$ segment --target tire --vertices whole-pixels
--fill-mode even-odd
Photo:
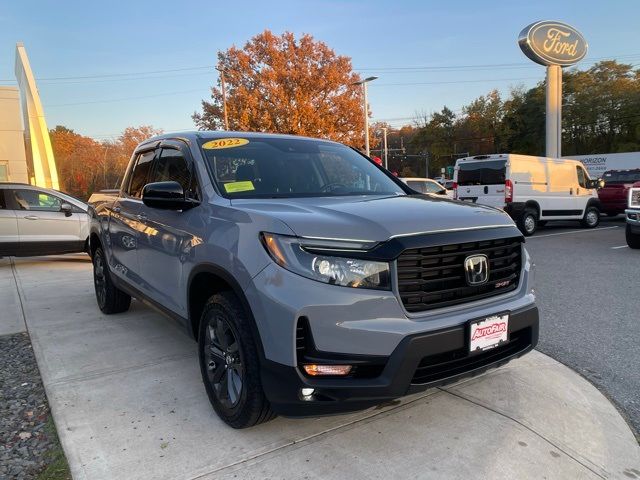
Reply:
[[[93,257],[93,268],[94,284],[96,295],[96,300],[101,311],[106,314],[113,314],[125,312],[129,309],[131,298],[128,294],[115,287],[110,277],[110,274],[104,253],[100,246],[95,251]]]
[[[594,206],[587,206],[582,220],[581,221],[581,226],[584,228],[594,228],[598,226],[600,222],[600,212],[598,208]]]
[[[538,220],[537,225],[538,227],[542,227],[546,226],[547,222],[546,220]]]
[[[205,306],[200,320],[198,342],[199,359],[202,377],[209,400],[219,417],[230,426],[237,429],[247,428],[271,420],[276,416],[273,412],[262,388],[258,350],[250,322],[236,296],[230,292],[221,292],[211,297]]]
[[[537,216],[538,218],[537,211],[531,208],[526,208],[518,220],[517,225],[521,232],[526,236],[530,236],[534,234],[537,228],[538,223]]]
[[[640,234],[634,233],[631,231],[631,227],[628,223],[626,226],[626,241],[628,245],[631,249],[640,249]]]

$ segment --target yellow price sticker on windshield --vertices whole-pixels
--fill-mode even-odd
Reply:
[[[202,148],[207,150],[218,149],[232,148],[242,146],[248,144],[249,140],[241,138],[223,138],[206,142],[202,146]]]
[[[237,182],[232,182],[224,184],[224,187],[227,193],[234,193],[247,191],[251,191],[255,189],[252,181],[241,181]]]

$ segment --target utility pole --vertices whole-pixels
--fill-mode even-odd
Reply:
[[[425,157],[425,177],[428,178],[429,178],[428,168],[429,164],[429,154],[430,153],[426,152]]]
[[[384,155],[384,163],[385,169],[389,170],[388,169],[388,157],[387,136],[387,128],[385,127],[381,130],[383,130],[383,135]]]
[[[229,130],[228,116],[227,111],[227,106],[226,87],[224,70],[217,67],[216,68],[220,73],[221,84],[223,99],[223,108],[224,122],[225,130]]]
[[[366,156],[369,157],[370,156],[369,137],[369,122],[367,94],[367,83],[374,80],[379,77],[372,76],[358,82],[353,83],[352,85],[362,85],[363,89],[363,100],[364,104],[363,108],[364,112],[365,148]]]

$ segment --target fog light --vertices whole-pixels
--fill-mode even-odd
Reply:
[[[302,388],[301,391],[301,395],[304,397],[308,397],[312,395],[313,395],[315,390],[312,388]]]
[[[348,375],[352,367],[349,365],[322,365],[310,364],[303,367],[306,373],[311,376],[341,376]]]

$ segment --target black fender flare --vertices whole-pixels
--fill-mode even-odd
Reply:
[[[195,319],[191,318],[191,296],[190,294],[193,280],[198,274],[207,273],[217,276],[223,281],[230,286],[232,291],[240,301],[241,305],[250,321],[252,330],[257,343],[259,354],[261,359],[265,359],[264,349],[261,336],[252,310],[243,289],[233,275],[221,266],[211,263],[201,263],[196,266],[190,271],[187,283],[187,305],[189,332],[192,337],[198,340],[193,331],[194,321],[201,319]]]

